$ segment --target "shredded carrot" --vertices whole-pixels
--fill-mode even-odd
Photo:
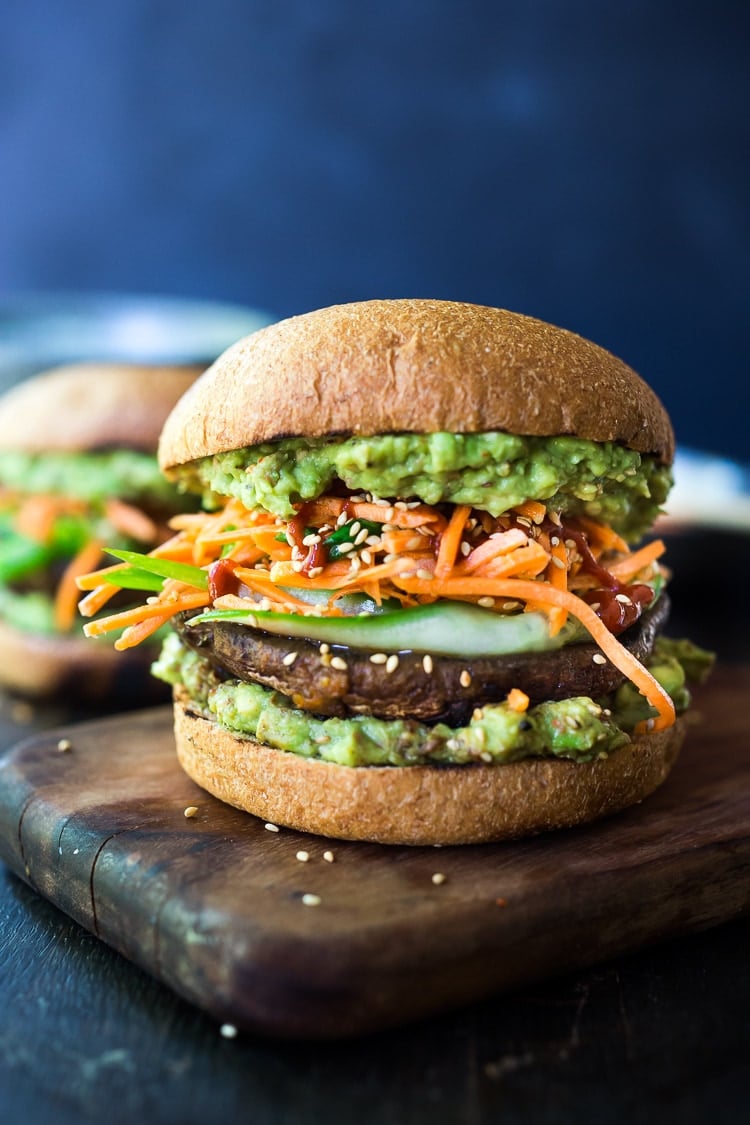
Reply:
[[[411,551],[423,551],[432,545],[434,541],[432,535],[428,536],[419,533],[417,529],[394,529],[382,533],[382,545],[385,552],[391,554],[407,553]]]
[[[143,605],[112,615],[105,619],[89,622],[84,627],[85,636],[98,636],[116,629],[136,624],[145,619],[162,616],[168,618],[184,610],[207,605],[210,599],[207,592],[197,592],[193,594],[186,594],[171,601],[159,601]]]
[[[61,510],[60,498],[46,495],[39,494],[30,496],[23,501],[16,514],[14,522],[17,530],[29,538],[41,543],[46,543],[50,538],[54,524]]]
[[[460,564],[459,569],[462,574],[471,574],[481,570],[486,563],[496,558],[507,554],[520,547],[525,547],[530,540],[521,529],[511,529],[504,532],[495,533],[488,539],[473,549],[470,553]]]
[[[567,551],[564,543],[559,540],[554,544],[549,544],[552,557],[546,575],[547,579],[552,586],[563,591],[568,589]],[[550,626],[550,632],[552,636],[557,635],[565,624],[568,616],[568,610],[562,606],[547,607]]]
[[[439,551],[435,568],[435,574],[439,577],[446,577],[454,567],[459,551],[462,535],[471,511],[471,505],[458,505],[453,509],[447,528],[443,531],[440,541]]]
[[[432,523],[444,526],[447,520],[435,509],[421,504],[412,508],[401,508],[394,505],[377,504],[363,501],[354,502],[336,497],[322,497],[305,505],[305,514],[311,526],[317,526],[337,519],[345,509],[351,514],[351,518],[389,524],[402,528],[414,528]]]
[[[578,516],[577,521],[585,532],[592,550],[609,551],[624,553],[629,553],[630,549],[624,539],[615,532],[612,528],[583,516]]]
[[[608,567],[610,573],[616,577],[619,581],[626,582],[639,572],[662,556],[665,551],[665,544],[660,538],[649,543],[637,551],[614,563]]]
[[[640,734],[646,729],[658,730],[671,726],[675,719],[675,708],[670,696],[640,662],[610,632],[590,606],[568,591],[558,590],[548,584],[521,579],[478,579],[474,577],[426,581],[414,578],[397,577],[393,580],[409,592],[431,592],[438,596],[472,593],[516,599],[521,601],[562,606],[581,622],[613,665],[635,684],[658,714],[654,720],[639,725],[635,731]]]
[[[134,647],[152,635],[168,621],[170,615],[164,615],[148,618],[126,628],[113,645],[116,650],[121,651]]]
[[[107,499],[104,506],[105,514],[108,520],[115,529],[130,538],[143,543],[154,543],[160,534],[157,524],[144,512],[139,508],[114,497]]]
[[[78,573],[88,571],[95,566],[102,553],[102,547],[96,540],[90,540],[78,552],[68,564],[64,571],[57,588],[54,600],[54,617],[55,627],[62,632],[67,632],[72,626],[76,618],[78,591],[76,580]]]
[[[547,568],[549,561],[549,556],[540,545],[533,540],[528,540],[526,544],[503,556],[499,556],[489,560],[482,569],[482,577],[493,578],[514,576],[535,577]]]
[[[538,501],[532,500],[528,500],[514,507],[513,511],[522,516],[529,519],[535,524],[541,524],[546,515],[546,508],[544,504]]]
[[[521,690],[517,688],[513,688],[508,694],[506,701],[511,710],[521,713],[525,712],[528,708],[530,701],[529,696]]]

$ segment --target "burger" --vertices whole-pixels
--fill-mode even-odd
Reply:
[[[74,579],[104,562],[103,545],[151,550],[169,534],[165,519],[187,502],[158,470],[155,447],[166,416],[200,371],[192,367],[162,368],[128,365],[81,364],[56,368],[13,386],[0,400],[0,684],[28,696],[64,695],[81,699],[101,699],[114,690],[123,698],[154,695],[148,651],[136,652],[123,663],[110,646],[92,646],[84,640],[76,607],[79,595]]]
[[[123,555],[109,581],[136,582],[155,575],[163,584],[136,618],[111,617],[106,628],[127,625],[116,643],[124,650],[170,620],[173,627],[153,671],[173,686],[177,753],[183,769],[207,792],[268,821],[328,837],[420,845],[492,841],[589,821],[638,802],[665,780],[683,740],[688,677],[700,676],[711,659],[688,643],[662,638],[669,608],[663,542],[643,540],[667,497],[675,442],[667,414],[653,391],[620,359],[569,331],[505,310],[432,300],[378,300],[326,308],[266,327],[232,346],[186,393],[167,419],[159,444],[159,465],[180,488],[203,496],[203,511],[174,518],[171,553]]]

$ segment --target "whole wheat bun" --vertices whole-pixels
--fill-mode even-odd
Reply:
[[[278,825],[333,838],[405,845],[465,844],[498,841],[588,822],[640,802],[665,780],[680,751],[685,731],[683,719],[667,730],[639,737],[602,760],[586,763],[547,759],[529,759],[502,765],[383,767],[345,767],[280,751],[251,740],[236,737],[210,720],[191,711],[187,693],[177,687],[174,706],[177,753],[182,768],[198,785],[224,802]]]
[[[496,430],[538,436],[570,434],[600,442],[612,440],[671,464],[675,442],[669,419],[657,396],[631,368],[602,348],[573,333],[532,318],[500,309],[437,300],[377,300],[330,307],[288,319],[264,328],[230,347],[186,394],[165,423],[159,450],[160,465],[167,471],[205,456],[292,436],[317,437],[395,432],[483,432]]]
[[[69,702],[92,703],[114,698],[121,704],[144,705],[169,700],[168,692],[149,672],[155,654],[152,646],[148,644],[121,653],[105,643],[93,643],[82,636],[34,634],[14,627],[0,619],[0,681],[5,689],[32,699],[63,699]]]
[[[79,452],[111,447],[118,447],[155,452],[165,418],[204,368],[191,366],[150,366],[131,364],[82,363],[58,367],[31,377],[14,386],[0,398],[0,449],[30,452]]]

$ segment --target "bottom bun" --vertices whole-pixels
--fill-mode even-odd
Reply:
[[[175,734],[179,764],[196,783],[220,800],[276,824],[326,837],[404,845],[421,845],[482,843],[524,836],[594,820],[641,801],[664,781],[676,759],[684,737],[685,723],[637,738],[604,758],[587,764],[557,759],[529,759],[501,765],[378,767],[348,767],[302,757],[238,737],[191,710],[185,692],[175,689]]]
[[[8,690],[33,698],[63,698],[70,701],[91,703],[109,701],[144,705],[169,698],[165,686],[150,675],[150,666],[155,656],[153,648],[147,645],[121,653],[105,642],[95,642],[81,637],[27,633],[0,620],[0,685]]]

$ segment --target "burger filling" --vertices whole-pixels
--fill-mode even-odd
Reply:
[[[186,470],[186,482],[203,490],[210,510],[172,518],[173,538],[146,555],[114,550],[119,561],[105,572],[79,577],[84,616],[100,613],[118,589],[132,587],[152,592],[136,610],[112,614],[84,626],[88,636],[123,629],[115,647],[130,648],[171,619],[179,633],[155,669],[164,679],[185,685],[196,709],[235,732],[285,750],[351,765],[499,762],[537,754],[590,758],[607,753],[637,731],[668,728],[685,699],[682,650],[655,648],[667,607],[660,540],[630,548],[657,514],[669,488],[669,470],[629,449],[568,438],[535,439],[502,434],[409,434],[326,442],[286,441],[197,462]],[[622,691],[634,693],[639,706],[622,704]]]
[[[165,522],[168,514],[185,507],[185,499],[162,477],[153,455],[129,450],[115,450],[92,453],[56,453],[34,454],[15,451],[0,452],[0,617],[14,627],[36,633],[77,632],[77,575],[92,570],[104,556],[103,543],[132,548],[152,547],[166,537]]]

